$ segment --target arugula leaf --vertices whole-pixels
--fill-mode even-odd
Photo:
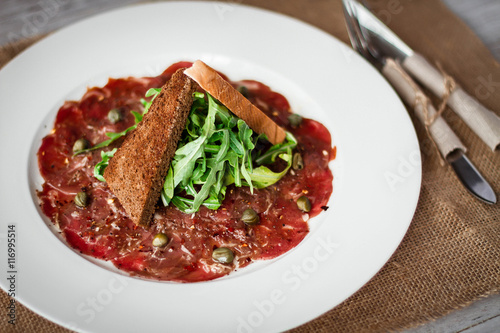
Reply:
[[[286,140],[283,143],[272,146],[270,149],[255,159],[256,164],[260,165],[265,164],[270,164],[275,162],[277,156],[284,153],[289,153],[290,149],[294,149],[296,147],[297,143],[296,139],[290,134],[292,133],[287,132]]]
[[[151,88],[146,92],[145,97],[149,97],[154,96],[153,99],[161,92],[161,88]],[[144,113],[146,113],[149,108],[149,107],[152,103],[152,100],[148,101],[150,102],[145,102],[146,105],[145,106],[147,105],[147,108],[146,108]]]
[[[292,151],[298,143],[288,132],[286,142],[274,146],[264,153],[252,154],[260,137],[242,120],[233,115],[226,107],[219,103],[208,93],[204,99],[204,94],[197,93],[187,122],[186,129],[179,143],[164,184],[161,197],[164,205],[174,204],[177,208],[186,213],[197,212],[202,204],[210,209],[218,209],[224,199],[227,186],[233,184],[238,187],[249,186],[252,192],[254,187],[260,189],[274,184],[287,173],[292,163]],[[280,172],[274,172],[262,164],[269,164],[274,162],[278,156],[287,162],[287,167]],[[260,163],[256,163],[252,158],[253,155],[260,157]],[[254,163],[259,166],[254,168]]]
[[[105,182],[104,176],[103,176],[105,168],[109,165],[109,160],[113,157],[117,150],[117,148],[114,148],[113,150],[105,152],[106,151],[101,151],[101,156],[102,160],[95,165],[94,170],[94,176],[99,180]]]
[[[244,148],[243,151],[243,155],[241,161],[241,173],[243,177],[246,181],[250,188],[252,194],[253,192],[253,184],[251,179],[250,174],[253,168],[251,158],[251,152],[255,146],[251,139],[253,132],[242,119],[238,120],[239,139]]]

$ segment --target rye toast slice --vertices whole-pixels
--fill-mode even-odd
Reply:
[[[195,82],[183,73],[184,69],[179,69],[174,73],[169,81],[163,86],[161,91],[135,130],[128,135],[105,169],[104,176],[108,185],[135,224],[146,227],[149,225],[161,192],[164,181],[182,133],[193,102],[193,93],[197,86]]]

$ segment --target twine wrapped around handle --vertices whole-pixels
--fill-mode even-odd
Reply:
[[[414,77],[423,85],[431,90],[434,94],[442,99],[447,101],[447,103],[479,137],[484,142],[493,150],[500,148],[500,117],[480,104],[476,99],[466,93],[462,88],[457,85],[450,91],[448,84],[450,77],[443,72],[438,70],[419,54],[414,54],[405,59],[402,63],[402,67]],[[446,95],[449,91],[449,96]]]
[[[400,96],[405,102],[413,107],[418,118],[424,125],[428,134],[437,150],[439,150],[441,158],[440,161],[441,165],[444,165],[444,161],[452,151],[461,150],[466,153],[466,148],[460,140],[432,105],[427,97],[420,88],[398,63],[391,59],[387,59],[386,63],[382,70],[383,75],[388,79]],[[444,109],[443,105],[440,109]]]

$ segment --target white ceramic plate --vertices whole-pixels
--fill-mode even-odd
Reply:
[[[2,161],[0,165],[0,253],[1,285],[4,290],[11,289],[7,265],[8,225],[16,225],[15,291],[17,299],[34,311],[63,326],[83,332],[198,332],[272,332],[285,330],[309,321],[339,304],[365,284],[386,262],[400,243],[411,221],[417,202],[421,178],[419,147],[413,127],[400,100],[379,74],[345,45],[320,30],[293,19],[265,11],[233,4],[168,2],[130,7],[93,17],[57,32],[33,46],[8,64],[0,73],[0,154]],[[41,138],[50,131],[57,109],[66,99],[79,99],[88,85],[104,85],[108,77],[136,75],[157,75],[175,61],[201,59],[234,79],[258,79],[288,98],[294,111],[323,122],[330,130],[338,150],[337,158],[332,164],[335,180],[330,209],[310,221],[311,232],[295,249],[275,261],[258,263],[220,280],[191,284],[159,283],[128,277],[115,272],[108,265],[94,263],[74,252],[62,242],[39,211],[35,192],[42,182],[38,173],[36,154]]]

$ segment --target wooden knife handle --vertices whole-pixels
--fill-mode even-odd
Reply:
[[[383,74],[395,89],[406,104],[412,106],[419,120],[425,124],[427,120],[433,117],[437,112],[427,98],[419,100],[420,97],[425,96],[419,87],[401,67],[399,64],[393,61],[388,61],[382,69]],[[450,153],[458,149],[465,152],[466,148],[460,140],[444,120],[443,118],[439,117],[429,126],[429,131],[440,152],[445,160]],[[427,106],[427,116],[425,108]]]
[[[500,148],[500,118],[492,111],[487,109],[474,98],[465,92],[461,87],[457,86],[450,96],[447,103],[482,140],[493,150]],[[415,54],[406,58],[403,62],[402,67],[414,77],[423,85],[431,90],[437,96],[442,98],[446,90],[444,75],[428,62],[425,58],[418,54]]]

